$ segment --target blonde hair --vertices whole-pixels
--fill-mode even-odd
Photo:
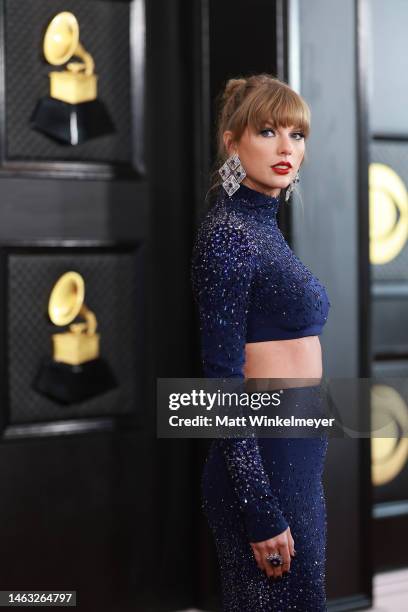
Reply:
[[[271,75],[264,73],[246,77],[234,78],[229,79],[217,99],[218,114],[216,131],[217,157],[211,176],[209,193],[223,182],[217,171],[228,157],[223,138],[224,131],[231,130],[235,141],[239,140],[247,126],[255,131],[259,131],[267,125],[275,129],[280,126],[287,127],[293,125],[304,134],[305,140],[309,135],[310,131],[311,115],[310,109],[305,100],[286,83]]]

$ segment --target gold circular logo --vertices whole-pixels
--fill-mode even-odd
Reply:
[[[369,167],[369,204],[370,260],[371,264],[384,264],[395,258],[405,246],[408,238],[408,194],[404,183],[397,173],[389,166],[379,163],[371,163]]]
[[[383,485],[393,480],[405,467],[408,457],[408,410],[406,402],[397,390],[386,385],[373,385],[371,392],[372,435],[371,440],[372,462],[372,481],[375,486]]]

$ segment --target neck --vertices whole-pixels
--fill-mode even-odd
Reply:
[[[280,198],[278,197],[267,195],[259,191],[253,189],[247,186],[242,182],[239,189],[231,196],[226,195],[224,191],[222,194],[223,198],[228,206],[239,210],[257,219],[265,221],[275,221],[280,204]],[[221,186],[220,190],[224,190]]]
[[[260,183],[255,182],[247,177],[242,181],[242,184],[267,196],[276,198],[280,196],[281,188],[271,188],[264,185]]]

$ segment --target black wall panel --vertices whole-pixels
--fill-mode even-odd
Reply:
[[[140,252],[136,247],[134,252],[122,253],[109,250],[104,253],[91,250],[70,249],[38,249],[9,249],[5,254],[7,270],[7,319],[8,337],[6,346],[9,377],[9,425],[108,415],[134,414],[143,386],[143,348],[145,344],[143,302],[143,263]],[[60,406],[56,401],[41,394],[32,386],[43,359],[52,356],[51,334],[66,332],[65,327],[55,326],[48,318],[48,299],[53,285],[67,270],[74,270],[83,276],[85,283],[85,303],[97,317],[101,357],[107,360],[118,385],[115,389],[89,399],[66,406]],[[138,419],[141,424],[145,415],[143,410]]]
[[[79,160],[101,162],[130,162],[132,147],[130,125],[131,117],[130,64],[129,35],[130,1],[119,2],[100,0],[45,0],[2,0],[5,7],[4,20],[5,46],[6,131],[5,156],[11,160]],[[60,68],[48,63],[42,54],[42,42],[47,25],[55,15],[62,11],[70,11],[78,18],[80,41],[95,61],[95,72],[98,76],[98,97],[106,106],[115,126],[115,132],[84,143],[75,147],[59,144],[30,127],[29,120],[39,98],[49,94],[49,72]]]
[[[383,477],[375,480],[373,490],[373,527],[375,572],[408,565],[405,543],[408,536],[408,455],[406,434],[408,418],[406,394],[399,392],[397,384],[392,384],[392,377],[407,378],[408,370],[408,177],[407,169],[408,153],[408,127],[405,110],[406,83],[391,60],[400,55],[405,47],[405,25],[408,14],[406,2],[395,0],[390,7],[378,0],[371,0],[366,22],[370,38],[370,47],[367,56],[369,71],[367,76],[370,87],[369,108],[370,196],[371,200],[370,221],[375,229],[371,239],[381,257],[371,258],[372,345],[373,377],[388,376],[391,381],[387,386],[391,395],[387,407],[394,431],[389,439],[374,440],[373,464]]]
[[[151,305],[147,280],[149,232],[149,185],[146,177],[133,174],[127,180],[88,173],[90,163],[127,164],[136,146],[132,125],[129,24],[130,2],[91,0],[87,2],[16,2],[9,0],[1,3],[3,36],[1,52],[4,60],[3,157],[14,161],[12,170],[0,173],[0,229],[1,273],[0,320],[3,343],[0,351],[1,401],[1,421],[5,426],[19,428],[29,422],[38,428],[27,435],[2,439],[0,446],[0,486],[3,494],[0,512],[0,538],[2,542],[1,580],[3,589],[77,589],[79,610],[90,611],[159,610],[165,594],[155,591],[153,567],[159,545],[156,541],[158,511],[155,466],[154,405],[152,363],[148,345]],[[83,273],[86,283],[86,297],[100,324],[101,349],[120,381],[120,387],[100,397],[66,409],[38,395],[28,387],[41,355],[50,350],[50,334],[56,331],[45,316],[49,288],[58,275],[71,266]],[[36,100],[47,92],[48,66],[41,56],[42,33],[49,19],[60,10],[71,10],[79,17],[81,43],[93,54],[100,81],[100,94],[114,116],[118,132],[72,148],[60,146],[28,128],[27,121]],[[61,161],[77,163],[71,178],[58,178],[44,166],[36,173],[36,163],[51,164]],[[40,429],[50,424],[65,422],[67,417],[73,427],[55,431]],[[103,427],[81,427],[86,421],[103,419]],[[30,163],[30,176],[16,161]],[[139,421],[119,419],[139,415]],[[138,81],[139,91],[144,91],[144,82]]]

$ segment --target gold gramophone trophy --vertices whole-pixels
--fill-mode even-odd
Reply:
[[[40,99],[30,119],[32,127],[65,144],[76,145],[88,140],[114,131],[114,126],[105,107],[101,101],[97,99],[97,76],[94,72],[94,61],[92,57],[84,48],[79,40],[79,24],[74,14],[65,10],[53,17],[47,28],[43,42],[43,53],[48,63],[57,66],[66,65],[66,69],[49,72],[50,88],[49,96]],[[70,61],[74,56],[82,61]]]
[[[115,378],[107,362],[100,357],[100,335],[96,332],[97,322],[95,315],[84,303],[85,287],[84,279],[78,272],[68,271],[58,279],[51,291],[48,306],[48,316],[55,325],[62,326],[69,325],[69,330],[64,332],[52,334],[52,359],[48,358],[44,359],[33,387],[38,391],[63,404],[68,404],[85,400],[105,392],[117,386]],[[83,317],[84,321],[72,323],[77,316]]]

